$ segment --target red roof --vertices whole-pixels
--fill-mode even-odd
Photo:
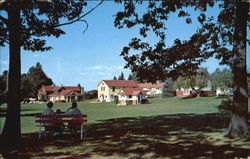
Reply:
[[[125,95],[137,95],[141,93],[143,94],[143,89],[139,88],[124,88],[120,91],[123,91]]]
[[[135,81],[131,80],[103,80],[108,86],[115,87],[138,87],[138,85]]]
[[[63,86],[64,88],[69,90],[76,91],[81,91],[81,88],[80,87],[72,86]]]
[[[163,88],[164,84],[165,83],[158,83],[154,84],[150,83],[139,83],[138,85],[142,88]]]
[[[73,93],[73,91],[69,90],[64,90],[58,93],[54,93],[49,95],[50,96],[54,96],[65,95],[69,95]]]
[[[65,88],[66,90],[77,91],[81,91],[81,88],[76,86],[43,86],[40,90],[43,88],[46,90],[44,91],[57,91],[62,88]]]

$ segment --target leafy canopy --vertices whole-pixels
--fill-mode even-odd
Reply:
[[[0,11],[8,12],[13,6],[20,10],[21,22],[21,36],[20,43],[24,50],[39,51],[47,51],[53,48],[50,46],[46,46],[46,40],[42,37],[48,37],[53,36],[57,38],[61,35],[66,33],[59,27],[81,21],[87,25],[87,22],[83,18],[91,12],[104,1],[100,1],[95,7],[88,10],[86,9],[87,3],[83,0],[71,1],[73,0],[54,0],[49,2],[40,0],[24,0],[16,1],[6,0],[1,2],[0,3]],[[0,14],[0,46],[5,46],[9,41],[8,30],[9,32],[8,23],[8,17],[4,16],[6,14]]]
[[[138,76],[142,79],[146,79],[151,82],[155,82],[158,80],[163,80],[172,77],[176,79],[180,76],[188,76],[196,74],[200,64],[209,58],[214,57],[221,60],[221,64],[232,65],[232,54],[233,35],[236,15],[235,10],[235,4],[228,1],[215,1],[211,0],[207,1],[188,1],[184,0],[174,1],[145,1],[139,0],[122,2],[124,1],[117,0],[116,2],[125,4],[123,10],[117,13],[113,24],[119,29],[124,27],[131,28],[136,26],[139,27],[139,32],[141,38],[136,37],[131,39],[130,43],[124,47],[121,53],[126,62],[125,68],[129,68],[133,71],[138,72]],[[166,32],[167,28],[166,23],[171,13],[177,13],[179,17],[185,18],[186,24],[191,24],[196,18],[201,25],[189,40],[181,40],[177,38],[171,47],[166,47]],[[218,7],[220,11],[217,17],[209,16],[206,13],[207,9],[214,6]],[[146,38],[151,32],[158,38],[158,42],[154,44],[146,42]],[[186,8],[193,8],[195,12],[188,12]],[[138,11],[137,9],[140,4],[140,8],[144,8],[143,12]]]

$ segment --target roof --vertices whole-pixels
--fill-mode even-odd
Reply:
[[[71,90],[64,90],[58,93],[54,93],[49,95],[50,96],[54,96],[67,95],[81,95],[78,93],[76,93]]]
[[[143,94],[143,89],[141,88],[123,88],[121,91],[126,95],[137,95],[141,93]]]
[[[81,91],[81,88],[76,86],[62,86],[66,89],[68,89],[74,91]]]
[[[76,86],[43,86],[40,90],[43,88],[46,90],[44,91],[57,91],[62,88],[65,88],[66,90],[77,91],[81,91],[81,88]]]
[[[108,86],[115,87],[139,87],[137,83],[135,81],[131,80],[103,80]]]
[[[164,84],[163,81],[162,83],[158,83],[154,84],[150,83],[139,83],[138,85],[142,88],[163,88]]]

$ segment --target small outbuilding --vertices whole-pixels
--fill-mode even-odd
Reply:
[[[124,88],[120,90],[118,97],[118,105],[122,105],[135,104],[140,104],[143,99],[145,99],[145,97],[144,92],[142,88]]]

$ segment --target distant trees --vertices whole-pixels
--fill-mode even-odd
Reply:
[[[92,90],[88,92],[85,92],[84,97],[86,99],[96,99],[98,95],[98,94],[97,90]]]
[[[133,80],[132,74],[129,74],[128,79],[129,80]]]
[[[38,91],[42,86],[43,85],[52,85],[53,83],[52,79],[51,79],[48,77],[47,76],[43,70],[41,65],[39,62],[35,65],[37,66],[32,66],[27,73],[27,76],[32,84],[32,97],[36,98],[37,96]]]
[[[121,72],[121,74],[118,78],[118,80],[125,80],[125,78],[123,72]]]
[[[113,80],[117,80],[117,77],[115,76],[114,75]]]
[[[200,68],[197,73],[196,75],[182,77],[181,75],[175,82],[175,86],[174,87],[175,89],[179,88],[177,89],[184,88],[191,88],[198,87],[197,90],[198,90],[207,86],[208,84],[209,78],[209,74],[207,70],[207,68]]]
[[[162,94],[163,97],[170,97],[175,95],[174,86],[174,81],[171,79],[167,79],[163,87]]]
[[[219,89],[223,91],[225,90],[229,90],[227,89],[233,88],[233,75],[231,69],[225,68],[227,69],[219,70],[221,69],[216,69],[210,76],[211,85],[213,90],[216,90],[217,88],[221,88]]]
[[[36,65],[31,67],[28,72],[21,75],[21,90],[20,88],[21,93],[20,100],[23,100],[31,97],[33,98],[37,98],[37,95],[38,91],[42,86],[43,85],[52,85],[53,83],[52,79],[51,79],[48,77],[47,76],[43,70],[41,64],[38,62]],[[0,103],[6,103],[7,101],[7,77],[8,71],[4,71],[2,75],[0,77],[0,95],[1,95],[0,99]]]

